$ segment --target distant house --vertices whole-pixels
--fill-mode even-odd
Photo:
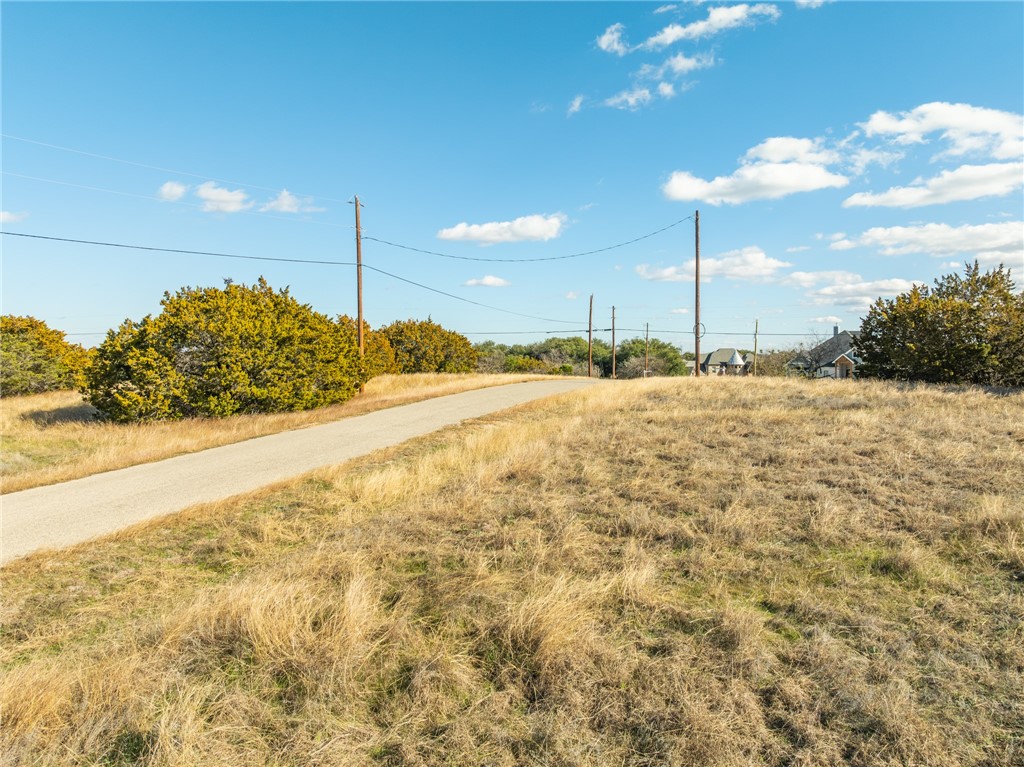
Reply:
[[[855,377],[857,368],[862,363],[853,350],[859,332],[844,331],[840,332],[838,326],[834,326],[832,337],[814,347],[799,354],[786,365],[787,373],[805,375],[810,377],[843,379]]]
[[[699,366],[703,375],[746,375],[753,361],[753,355],[742,356],[736,348],[720,348],[706,355]]]

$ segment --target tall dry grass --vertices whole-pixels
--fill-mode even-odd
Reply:
[[[1024,395],[844,382],[647,380],[592,388],[451,430],[238,502],[206,507],[59,554],[38,555],[5,567],[0,694],[0,764],[421,765],[1017,765],[1024,756],[1024,564],[1020,557],[1024,522]]]
[[[95,411],[79,393],[69,391],[19,397],[0,398],[0,492],[10,492],[68,480],[283,431],[320,424],[381,409],[472,389],[543,378],[539,376],[415,374],[383,376],[369,381],[364,392],[346,403],[309,411],[128,425],[99,422]]]

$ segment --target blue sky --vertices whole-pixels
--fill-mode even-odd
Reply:
[[[520,263],[606,248],[660,230],[700,211],[703,347],[750,346],[757,319],[763,347],[790,347],[802,338],[858,326],[869,301],[933,279],[974,257],[1024,273],[1024,149],[1024,6],[1021,2],[531,3],[1,3],[2,13],[2,225],[5,232],[253,256],[350,262],[355,258],[352,195],[360,195],[365,236],[462,258],[445,258],[365,240],[364,263],[416,283],[506,312],[460,301],[369,270],[364,273],[366,319],[376,327],[400,318],[431,318],[476,340],[522,342],[586,329],[588,295],[594,294],[596,327],[608,327],[614,304],[623,339],[649,322],[654,334],[692,350],[694,229],[691,220],[629,245],[578,258]],[[156,312],[164,290],[266,279],[328,315],[356,313],[352,267],[223,259],[3,236],[3,313],[32,314],[89,346],[122,320]]]

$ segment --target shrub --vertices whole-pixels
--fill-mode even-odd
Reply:
[[[12,396],[75,388],[82,384],[84,369],[88,363],[89,353],[79,345],[68,343],[63,332],[49,328],[46,323],[31,317],[5,315],[0,318],[0,392],[5,396]]]
[[[936,280],[934,289],[919,285],[893,299],[879,299],[870,307],[855,347],[863,360],[862,373],[885,378],[942,383],[961,383],[1024,386],[1024,296],[1016,291],[1009,271],[1002,266],[983,274],[976,262],[966,266],[964,276],[948,275]]]
[[[401,373],[456,373],[471,372],[476,365],[477,354],[467,337],[448,330],[429,319],[425,321],[409,320],[395,322],[381,329],[381,333],[387,338],[394,352],[395,360]]]
[[[229,284],[222,289],[185,287],[173,295],[165,293],[160,314],[135,323],[129,320],[107,334],[87,372],[86,392],[93,405],[109,419],[122,422],[302,410],[345,401],[357,392],[365,376],[356,348],[354,328],[334,322],[291,297],[286,289],[275,292],[262,278],[253,286]]]

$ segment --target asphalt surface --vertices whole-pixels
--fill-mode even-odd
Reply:
[[[592,385],[590,380],[557,380],[520,383],[469,391],[378,411],[323,425],[294,430],[57,484],[0,496],[0,565],[38,550],[69,546],[202,503],[217,501],[283,481],[323,467],[335,465],[472,418],[476,418],[534,400]]]

